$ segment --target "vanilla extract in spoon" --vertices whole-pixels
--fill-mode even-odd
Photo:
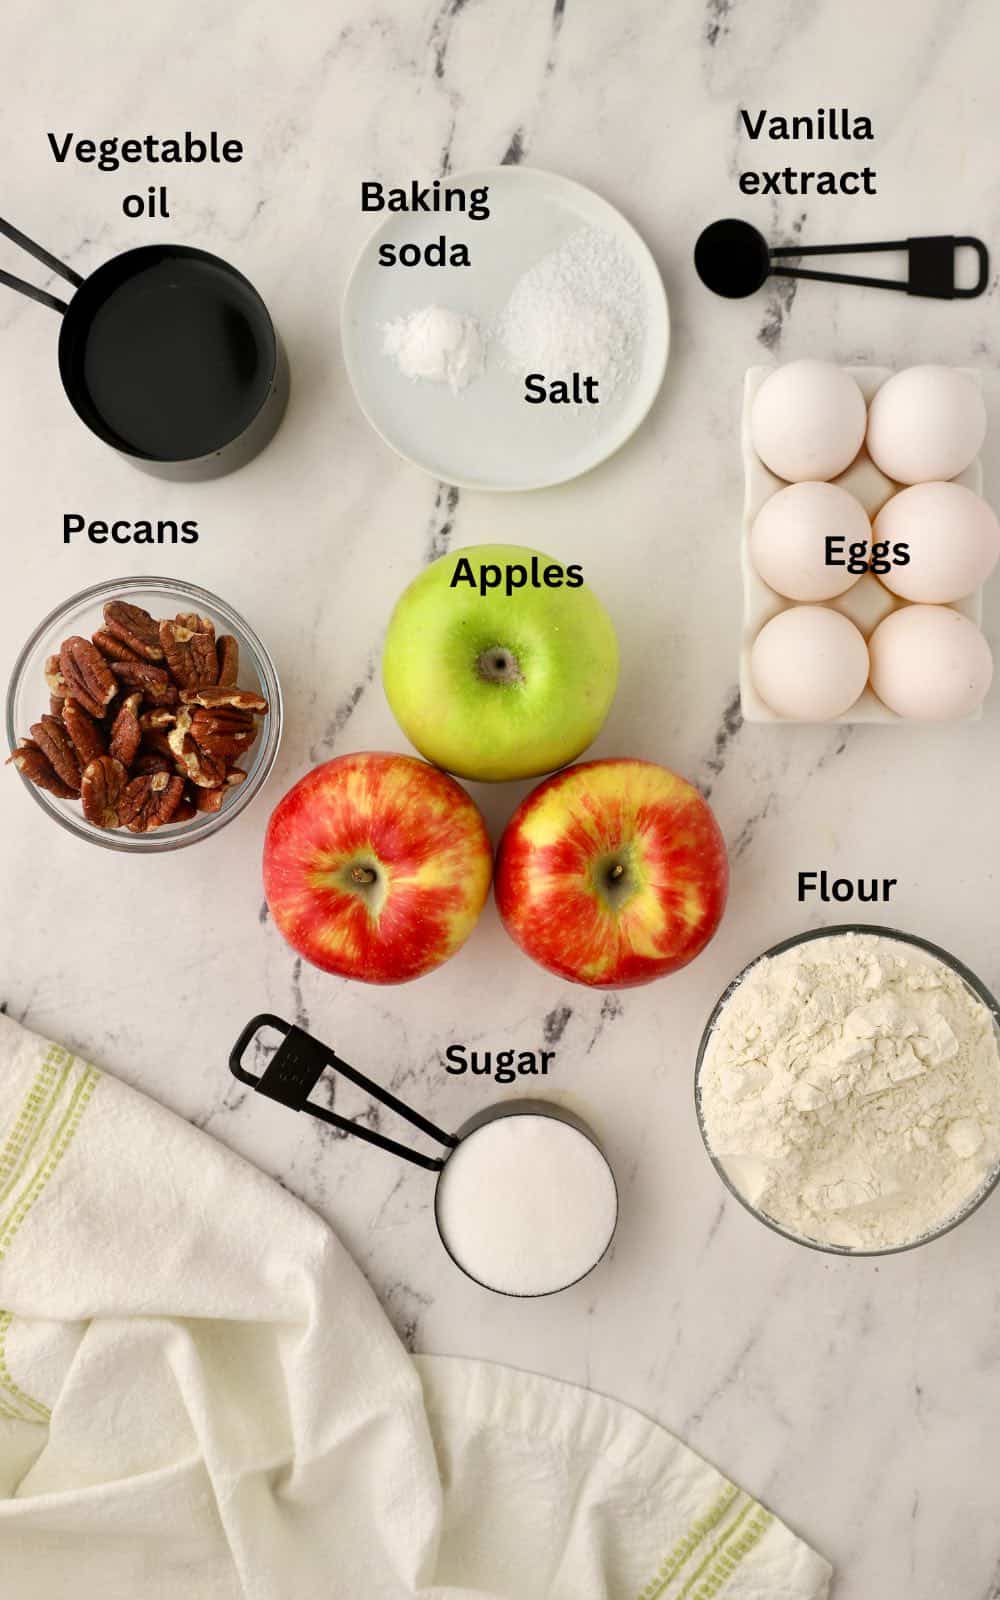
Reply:
[[[893,290],[910,295],[940,299],[975,298],[983,293],[989,280],[989,254],[983,241],[971,236],[923,236],[894,241],[823,246],[796,245],[771,247],[756,227],[742,219],[728,218],[714,222],[704,229],[695,244],[694,261],[699,278],[713,293],[732,299],[748,297],[761,288],[770,275]],[[908,268],[906,279],[881,278],[807,269],[783,264],[786,258],[880,252],[907,252]],[[978,261],[978,278],[972,286],[960,287],[955,282],[955,258],[960,248],[972,249]]]

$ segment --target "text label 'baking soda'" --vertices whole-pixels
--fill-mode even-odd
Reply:
[[[380,212],[421,214],[454,213],[466,215],[471,222],[489,219],[488,185],[476,186],[467,191],[459,186],[443,184],[436,178],[431,184],[422,186],[415,179],[405,186],[387,187],[377,180],[363,181],[361,185],[361,208],[363,212]],[[385,266],[467,266],[471,264],[468,246],[463,242],[450,241],[443,232],[437,239],[423,244],[382,242],[378,252],[379,264]]]

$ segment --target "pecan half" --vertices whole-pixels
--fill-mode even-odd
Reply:
[[[178,714],[175,726],[167,735],[168,744],[179,767],[190,781],[199,788],[215,788],[223,783],[226,771],[226,759],[205,750],[192,735],[193,718],[190,712],[183,708]]]
[[[228,794],[246,780],[247,774],[242,768],[234,766],[227,771],[224,782],[215,788],[198,790],[194,803],[198,812],[219,812]]]
[[[174,619],[177,624],[186,628],[192,632],[201,632],[215,638],[215,632],[214,625],[209,618],[201,616],[197,613],[178,613]]]
[[[50,696],[55,699],[65,699],[68,692],[66,682],[62,674],[60,666],[60,659],[58,655],[51,655],[46,659],[45,670],[45,680],[50,692]]]
[[[108,631],[104,630],[98,630],[92,636],[92,641],[97,649],[108,659],[114,661],[132,661],[144,659],[138,653]]]
[[[67,695],[72,695],[93,717],[101,718],[116,692],[116,683],[108,664],[90,640],[75,635],[64,642],[61,648],[59,659],[60,672],[65,682]]]
[[[61,718],[79,759],[81,769],[91,761],[108,752],[104,731],[101,726],[83,707],[76,699],[70,697],[62,702]]]
[[[127,782],[127,773],[122,764],[111,756],[103,756],[89,763],[82,774],[82,797],[84,816],[94,825],[104,828],[117,828],[120,824],[119,807]]]
[[[166,730],[173,726],[176,720],[176,712],[168,708],[156,708],[143,712],[140,718],[140,725],[143,732],[149,732],[159,730]]]
[[[171,776],[164,771],[136,777],[127,784],[119,804],[119,820],[133,832],[149,832],[172,820],[181,801],[184,790],[184,780],[178,776]]]
[[[191,713],[190,733],[202,749],[229,762],[246,751],[254,742],[257,732],[252,715],[234,708],[220,707],[217,711],[196,707]]]
[[[253,691],[230,686],[214,685],[198,685],[186,688],[183,693],[184,702],[212,710],[223,707],[232,708],[252,713],[265,714],[269,709],[267,700]]]
[[[143,747],[135,758],[131,768],[132,776],[148,775],[163,772],[173,775],[175,771],[175,764],[172,754],[164,739],[164,750],[160,751]]]
[[[232,635],[223,635],[218,637],[216,649],[218,668],[217,683],[229,687],[236,685],[238,681],[240,658],[238,641]]]
[[[46,756],[61,781],[75,794],[80,793],[81,773],[82,769],[78,754],[62,720],[47,714],[30,728],[31,737]]]
[[[139,715],[142,698],[140,693],[133,693],[124,699],[115,717],[111,730],[109,749],[111,756],[120,761],[127,770],[134,761],[140,745],[142,730],[140,726]]]
[[[178,618],[174,621],[164,620],[159,623],[159,636],[168,667],[176,682],[182,689],[199,684],[215,684],[219,668],[215,646],[214,626],[206,619],[191,616]]]
[[[228,791],[224,784],[213,788],[202,788],[198,790],[195,805],[196,811],[200,813],[215,813],[221,810]]]
[[[114,600],[106,603],[103,612],[106,631],[139,656],[151,662],[163,661],[163,650],[159,639],[158,624],[146,610],[122,600]]]
[[[72,789],[62,782],[47,757],[34,740],[22,739],[19,746],[8,759],[7,764],[13,764],[21,774],[37,787],[44,789],[61,799],[74,798],[79,791]]]
[[[166,670],[145,661],[131,661],[116,661],[111,663],[110,670],[119,683],[126,685],[131,690],[140,690],[153,706],[170,706],[178,703],[179,695]]]
[[[147,754],[158,756],[171,771],[174,767],[174,757],[168,741],[167,730],[162,728],[143,731],[140,752],[136,765]]]

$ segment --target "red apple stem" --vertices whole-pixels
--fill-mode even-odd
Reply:
[[[351,871],[351,876],[353,881],[360,885],[367,886],[373,884],[377,878],[376,872],[371,868],[358,864],[353,867]]]

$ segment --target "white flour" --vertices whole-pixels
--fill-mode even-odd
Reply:
[[[796,1234],[853,1249],[873,1249],[913,1242],[948,1221],[975,1195],[1000,1159],[1000,1056],[991,1014],[951,969],[913,946],[880,936],[848,934],[819,939],[757,964],[728,1001],[711,1036],[700,1078],[702,1114],[710,1147],[739,1191],[765,1214]]]
[[[401,372],[409,379],[445,383],[457,394],[483,371],[483,343],[477,319],[450,309],[431,305],[383,325],[383,351],[394,358]]]
[[[599,379],[601,399],[606,399],[634,372],[635,354],[643,329],[643,290],[635,264],[616,236],[602,229],[587,226],[574,231],[559,248],[537,261],[517,282],[497,324],[496,337],[505,364],[520,375],[538,370],[548,379],[567,379],[575,372]]]

